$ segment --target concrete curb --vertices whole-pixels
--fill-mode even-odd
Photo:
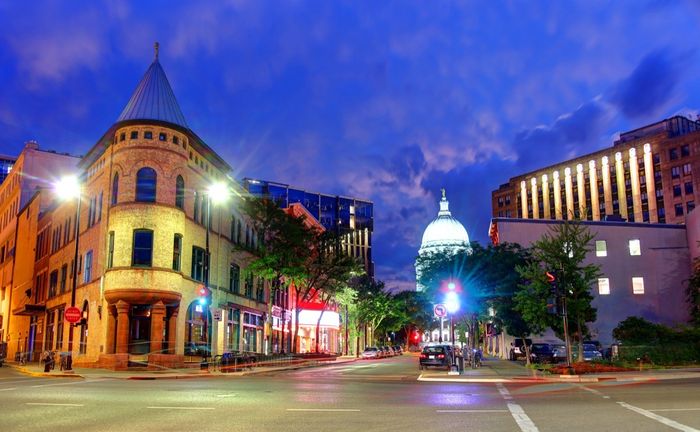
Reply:
[[[658,374],[647,376],[626,376],[622,375],[598,377],[600,376],[565,375],[548,377],[521,377],[499,378],[482,378],[460,377],[454,378],[435,376],[430,376],[424,377],[422,373],[417,379],[418,381],[435,382],[479,383],[518,383],[522,384],[529,383],[584,383],[607,382],[611,381],[618,382],[638,382],[685,379],[700,379],[700,374],[670,374],[668,375]]]
[[[79,378],[84,379],[84,376],[76,373],[66,373],[61,371],[52,373],[53,372],[36,372],[29,369],[20,365],[9,363],[4,363],[4,365],[14,369],[18,371],[23,374],[31,376],[39,377],[60,378]]]

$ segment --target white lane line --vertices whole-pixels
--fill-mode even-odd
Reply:
[[[671,408],[669,409],[656,409],[650,410],[648,411],[655,412],[673,412],[692,411],[700,411],[700,408]]]
[[[216,397],[223,398],[230,397],[234,397],[237,395],[235,394],[219,394],[221,395],[216,395]]]
[[[437,413],[495,413],[508,412],[508,410],[502,409],[475,409],[473,410],[436,410]]]
[[[627,409],[635,412],[670,427],[684,432],[700,432],[700,430],[694,428],[680,423],[662,416],[653,413],[653,412],[628,404],[624,402],[617,402],[618,404]]]
[[[80,404],[60,403],[34,403],[28,402],[30,403],[26,403],[26,405],[37,406],[56,406],[75,407],[83,407],[84,405],[85,404]]]
[[[292,412],[360,412],[360,409],[330,409],[310,408],[299,408],[295,409],[293,408],[289,408],[285,411]]]
[[[539,430],[534,423],[524,411],[521,406],[513,402],[508,402],[513,399],[510,393],[502,383],[498,383],[497,386],[499,392],[506,402],[509,411],[520,428],[522,432],[539,432]]]
[[[148,406],[147,409],[156,409],[177,410],[213,410],[216,408],[212,407],[199,407],[169,406]]]
[[[0,391],[10,391],[18,389],[15,387],[13,388],[4,388],[0,389]]]
[[[68,382],[64,382],[49,384],[35,385],[31,387],[35,388],[47,387],[56,386],[74,385],[79,384],[85,384],[97,382],[107,381],[114,380],[110,378],[104,378],[102,379],[97,379],[84,381],[82,380],[75,381],[75,380]]]
[[[610,399],[610,396],[608,396],[604,394],[597,390],[587,387],[583,385],[579,385],[578,387],[596,395],[601,397],[605,399]]]

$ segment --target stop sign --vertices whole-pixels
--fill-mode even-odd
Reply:
[[[66,321],[73,324],[79,322],[81,318],[81,312],[79,308],[75,307],[69,307],[64,311],[64,316]]]

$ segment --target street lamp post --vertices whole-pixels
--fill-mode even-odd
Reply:
[[[73,198],[77,199],[76,208],[74,237],[75,241],[74,252],[74,256],[72,270],[73,275],[71,291],[71,308],[75,307],[78,273],[79,245],[79,234],[81,202],[81,183],[77,176],[65,176],[55,186],[56,191],[59,196],[64,199],[69,199]],[[69,323],[68,348],[64,370],[68,371],[72,371],[72,356],[75,324]]]
[[[204,279],[204,285],[208,291],[212,293],[212,305],[214,302],[213,292],[210,287],[210,228],[212,218],[211,217],[211,204],[212,198],[216,203],[225,201],[225,200],[228,195],[228,188],[224,183],[219,182],[209,185],[205,193],[206,197],[205,246]],[[205,323],[208,321],[208,313],[206,318]],[[207,305],[207,308],[211,309],[211,305]],[[211,340],[208,341],[211,345]]]
[[[449,290],[447,293],[445,299],[445,304],[446,308],[450,315],[450,337],[452,345],[452,367],[456,364],[455,352],[454,329],[453,315],[459,310],[459,299],[457,294],[455,291],[455,286],[453,282],[447,285]]]

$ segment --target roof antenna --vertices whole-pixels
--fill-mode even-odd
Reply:
[[[158,61],[159,53],[159,43],[156,41],[154,44],[155,61]]]

